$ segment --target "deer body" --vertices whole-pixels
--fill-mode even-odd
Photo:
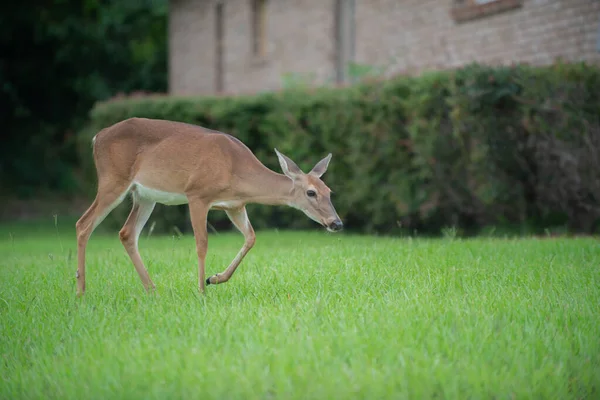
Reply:
[[[147,272],[138,251],[138,238],[156,204],[175,205],[188,204],[197,248],[199,268],[199,288],[203,293],[205,285],[226,282],[255,242],[254,232],[246,213],[245,205],[249,203],[272,205],[287,205],[301,210],[311,218],[332,231],[341,230],[342,224],[330,200],[330,190],[319,178],[327,169],[331,154],[320,161],[309,174],[304,174],[292,160],[275,150],[284,174],[274,172],[262,164],[247,146],[233,136],[193,125],[178,122],[140,118],[130,118],[102,130],[93,138],[93,153],[98,179],[98,188],[95,200],[77,223],[78,259],[77,279],[79,296],[85,292],[85,248],[92,233],[105,217],[131,193],[133,200],[132,210],[119,234],[123,244],[147,290],[153,289],[154,285]],[[226,270],[205,280],[205,258],[207,250],[206,217],[210,209],[224,210],[232,222],[245,236],[244,246]]]

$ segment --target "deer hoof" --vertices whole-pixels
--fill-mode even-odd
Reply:
[[[213,283],[212,284],[218,284],[219,282],[219,275],[217,274],[206,279],[206,284],[209,285],[211,284],[211,279],[211,278],[215,278],[215,282]]]

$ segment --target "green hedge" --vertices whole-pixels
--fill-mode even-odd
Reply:
[[[184,121],[233,134],[247,144],[268,167],[280,171],[273,148],[277,147],[306,170],[330,151],[334,155],[324,180],[335,192],[333,202],[348,228],[364,232],[396,233],[407,232],[438,233],[446,227],[456,227],[466,232],[476,232],[492,226],[514,226],[524,229],[542,230],[559,226],[577,232],[591,232],[597,229],[600,213],[600,68],[583,64],[556,64],[548,67],[514,66],[493,68],[473,64],[457,70],[368,82],[346,88],[301,88],[241,97],[174,97],[162,96],[131,98],[97,104],[90,114],[90,125],[79,136],[81,158],[87,162],[86,169],[91,191],[95,190],[95,176],[91,156],[90,139],[99,129],[133,116]],[[316,226],[298,211],[257,205],[248,208],[254,227],[308,228]],[[157,207],[152,217],[156,231],[189,230],[187,207]],[[116,227],[124,223],[129,204],[114,212],[108,223]],[[223,212],[213,212],[210,221],[218,229],[229,226]]]

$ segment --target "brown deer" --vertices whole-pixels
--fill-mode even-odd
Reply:
[[[283,174],[272,171],[262,164],[247,146],[231,135],[187,123],[141,118],[132,118],[117,123],[100,131],[92,140],[93,154],[98,180],[97,197],[76,224],[78,250],[77,292],[80,297],[85,291],[85,258],[86,246],[93,231],[115,207],[121,203],[128,194],[132,195],[133,207],[119,234],[121,240],[146,290],[151,291],[154,287],[138,251],[138,239],[156,204],[175,205],[188,204],[198,257],[198,289],[203,293],[206,285],[227,282],[255,242],[255,234],[246,212],[245,204],[287,205],[302,211],[309,217],[333,232],[341,230],[343,225],[330,199],[330,190],[320,178],[326,172],[332,154],[319,161],[307,175],[290,159],[275,149]],[[207,228],[207,214],[210,209],[224,210],[231,221],[245,237],[245,243],[231,263],[222,273],[214,275],[205,280],[205,259],[208,247]]]

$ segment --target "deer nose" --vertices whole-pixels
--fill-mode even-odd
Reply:
[[[342,230],[343,226],[342,222],[339,220],[334,220],[329,226],[330,229],[334,231],[338,231]]]

